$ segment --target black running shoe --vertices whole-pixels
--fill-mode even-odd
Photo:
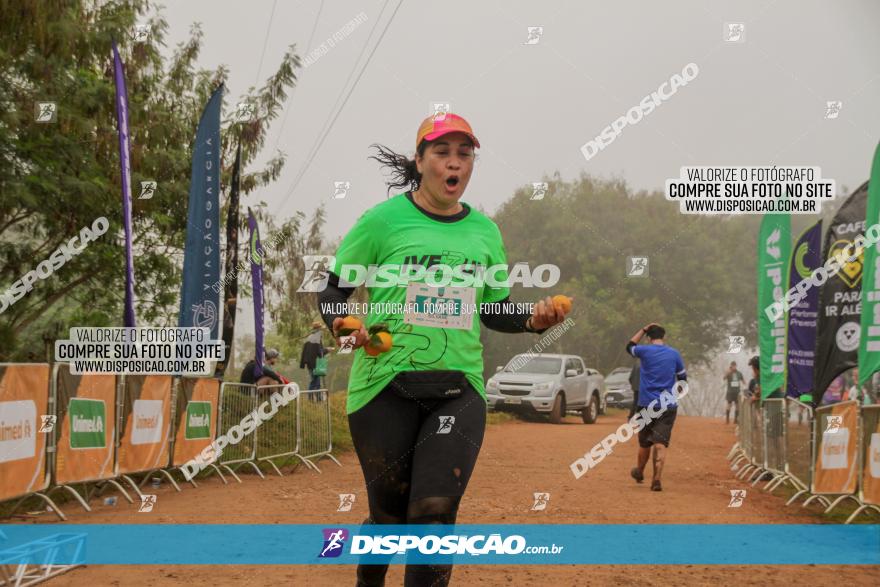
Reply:
[[[651,491],[662,491],[662,488],[660,480],[653,480],[651,486]]]
[[[636,480],[636,482],[641,483],[643,482],[644,477],[642,472],[636,467],[636,468],[631,469],[631,474],[632,478]]]

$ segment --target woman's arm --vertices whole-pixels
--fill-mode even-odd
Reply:
[[[485,305],[487,311],[481,312],[480,317],[481,322],[488,328],[501,332],[510,333],[520,333],[525,332],[542,333],[548,328],[537,329],[531,328],[530,320],[532,316],[529,312],[517,309],[517,305],[510,300],[509,296],[498,302]]]

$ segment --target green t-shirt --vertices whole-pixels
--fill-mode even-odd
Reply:
[[[451,307],[441,301],[463,283],[455,273],[456,268],[472,277],[474,268],[481,265],[484,270],[494,265],[505,265],[492,274],[495,286],[475,280],[470,287],[457,288],[459,292],[473,289],[474,305],[497,302],[509,296],[509,288],[496,283],[508,280],[506,253],[499,229],[493,221],[462,202],[467,213],[463,217],[447,221],[431,218],[404,194],[399,194],[366,211],[344,238],[329,269],[340,278],[340,284],[357,283],[355,272],[345,269],[344,265],[391,265],[397,273],[383,279],[381,268],[377,270],[375,280],[380,283],[395,282],[394,287],[367,286],[370,307],[365,322],[367,329],[375,323],[386,322],[393,339],[392,349],[373,358],[362,349],[356,350],[348,386],[347,413],[353,413],[368,403],[401,371],[460,370],[484,399],[482,344],[480,340],[480,322],[478,312],[471,311],[466,328],[451,328],[404,323],[404,311],[407,307],[407,285],[397,285],[401,265],[410,267],[409,277],[417,277],[418,267],[447,266],[453,270],[449,287],[432,288],[439,298],[430,310],[439,308],[441,312]],[[428,276],[408,280],[412,283],[425,283]],[[440,282],[441,273],[433,277],[434,283]]]

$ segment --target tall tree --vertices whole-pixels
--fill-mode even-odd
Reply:
[[[187,41],[178,45],[169,60],[162,55],[168,24],[148,0],[117,2],[78,1],[0,0],[0,163],[0,293],[100,216],[108,218],[111,229],[0,314],[0,361],[24,357],[46,331],[74,325],[119,325],[124,276],[123,251],[116,238],[122,224],[110,41],[116,39],[126,65],[130,116],[137,313],[143,324],[172,325],[177,310],[192,142],[198,117],[212,90],[228,77],[225,65],[211,70],[196,67],[204,35],[195,24]],[[242,169],[254,161],[264,146],[270,123],[280,115],[288,90],[294,86],[300,61],[292,45],[264,84],[229,102],[222,129],[222,181],[227,186],[237,139],[242,141]],[[278,179],[285,157],[276,152],[263,168],[242,174],[242,191],[245,195]],[[55,122],[43,123],[34,120],[37,102],[55,102]],[[138,199],[141,181],[157,181],[157,188],[152,199]],[[246,120],[239,115],[238,103],[252,105],[254,115]],[[148,35],[143,39],[135,37],[136,24],[147,24]]]

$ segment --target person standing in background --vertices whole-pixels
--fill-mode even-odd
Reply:
[[[870,405],[873,403],[871,395],[867,387],[865,386],[859,385],[859,372],[858,367],[855,367],[852,372],[852,384],[848,389],[842,401],[857,401],[859,405]]]
[[[307,368],[309,373],[310,382],[308,388],[310,390],[316,390],[321,389],[321,376],[315,374],[315,370],[317,359],[323,357],[332,349],[323,347],[323,324],[319,321],[313,321],[310,332],[307,336],[304,344],[302,350],[300,362],[300,368]],[[311,399],[317,400],[316,394],[306,394]]]
[[[633,397],[628,416],[628,420],[632,419],[637,410],[640,384],[640,362],[636,359],[636,363],[631,371],[629,381],[633,393]]]
[[[748,385],[748,390],[746,396],[753,402],[760,400],[761,393],[760,384],[760,361],[758,356],[753,356],[748,363],[752,370],[752,378]]]
[[[742,373],[738,371],[736,362],[731,362],[728,370],[723,377],[727,387],[726,392],[726,398],[727,404],[725,418],[727,424],[729,424],[729,416],[732,406],[734,411],[734,422],[738,423],[738,399],[744,379]]]

